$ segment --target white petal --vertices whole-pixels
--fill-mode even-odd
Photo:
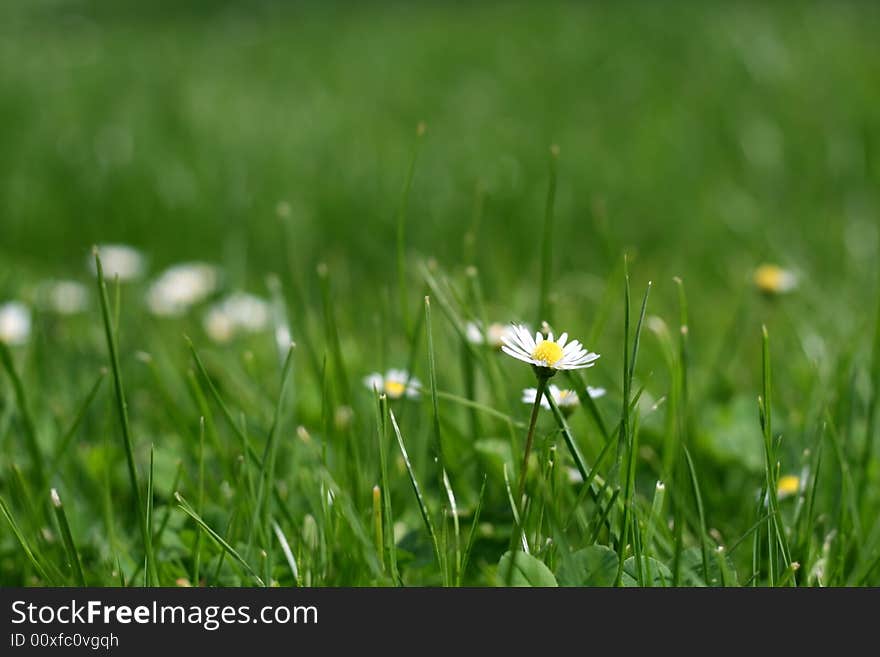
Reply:
[[[408,374],[405,370],[397,369],[389,369],[386,374],[386,381],[403,384],[406,383],[409,378]]]
[[[563,353],[566,354],[582,349],[582,346],[580,342],[576,340],[573,340],[566,345],[563,349]]]
[[[384,386],[384,379],[380,373],[373,373],[363,378],[363,382],[366,387],[372,390],[382,391]]]
[[[508,355],[512,357],[527,363],[533,363],[533,360],[529,357],[505,346],[502,346],[502,351]]]

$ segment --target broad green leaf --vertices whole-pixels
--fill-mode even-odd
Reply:
[[[596,587],[611,587],[615,585],[618,567],[618,557],[615,551],[605,546],[599,545],[593,545],[579,550],[564,558],[558,572],[560,586],[577,587],[589,586]],[[628,575],[624,573],[624,579],[628,579]]]
[[[496,582],[500,586],[523,587],[557,587],[558,584],[553,574],[546,565],[534,557],[521,551],[512,552],[508,551],[501,558],[498,565]]]
[[[672,580],[672,573],[666,565],[652,557],[642,557],[642,577],[646,584],[649,582],[651,587],[667,587],[671,586]],[[624,577],[622,581],[623,586],[634,587],[639,586],[638,581],[637,565],[635,557],[629,557],[624,563]],[[629,579],[625,576],[628,575]]]
[[[687,586],[707,586],[717,587],[722,585],[721,574],[717,558],[709,558],[708,565],[709,583],[705,582],[702,575],[702,558],[698,548],[689,548],[681,553],[681,584]],[[725,555],[728,573],[727,574],[728,580],[724,583],[728,586],[739,586],[738,577],[732,560],[729,555]]]
[[[704,414],[701,425],[705,429],[699,437],[700,445],[713,455],[718,462],[724,464],[736,463],[754,472],[760,472],[764,464],[763,446],[759,435],[756,436],[754,428],[756,411],[754,398],[745,395],[741,395],[732,399],[728,404],[711,406]]]

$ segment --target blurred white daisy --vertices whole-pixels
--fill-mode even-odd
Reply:
[[[270,292],[270,312],[271,322],[274,332],[275,341],[280,361],[284,363],[294,342],[285,304],[280,279],[274,274],[267,277],[267,286]]]
[[[589,396],[593,399],[597,399],[603,397],[607,392],[605,388],[599,387],[587,386],[586,390]]]
[[[552,384],[548,386],[548,391],[561,409],[567,408],[572,409],[579,405],[579,400],[576,392],[569,389],[561,389],[557,386]],[[527,388],[523,390],[522,402],[527,404],[534,405],[537,392],[537,388]],[[543,408],[550,409],[550,405],[545,395],[543,396],[540,403]]]
[[[106,280],[111,281],[117,277],[122,282],[133,280],[141,277],[146,269],[146,262],[142,252],[130,246],[119,244],[106,244],[97,247],[100,257],[104,274]],[[96,274],[97,272],[94,257],[89,257],[89,269]]]
[[[763,264],[756,269],[753,275],[753,280],[755,285],[759,291],[765,294],[772,295],[784,294],[790,292],[796,288],[798,282],[796,273],[773,264]]]
[[[567,409],[572,410],[579,405],[579,398],[575,390],[567,389],[561,389],[557,386],[552,384],[548,386],[548,391],[556,402],[560,409],[565,410]],[[537,392],[537,388],[527,388],[523,390],[522,402],[530,405],[534,404]],[[588,386],[587,391],[590,397],[594,399],[603,396],[606,390],[602,388],[595,388]],[[541,406],[546,409],[550,409],[550,405],[545,396],[541,399]]]
[[[565,470],[568,482],[574,484],[578,484],[583,483],[583,476],[580,471],[576,468],[572,467],[566,467]]]
[[[161,316],[178,316],[183,314],[192,306],[202,301],[216,291],[220,278],[218,267],[207,264],[195,262],[176,265],[165,270],[151,285],[146,296],[147,305],[153,314]]]
[[[490,323],[484,334],[481,323],[476,322],[468,322],[466,326],[466,336],[469,342],[478,345],[488,344],[492,349],[502,349],[504,338],[513,336],[514,332],[514,328],[511,324]]]
[[[27,342],[31,332],[31,317],[30,310],[23,304],[19,302],[13,301],[4,304],[0,304],[0,341],[9,345],[21,345]]]
[[[288,352],[293,342],[292,335],[289,325],[285,323],[277,325],[275,331],[275,339],[277,348],[282,359],[286,358]]]
[[[227,342],[240,333],[254,333],[265,329],[269,323],[270,315],[270,308],[269,303],[258,297],[244,293],[234,293],[210,308],[204,317],[203,326],[209,337],[215,341],[222,343]]]
[[[85,311],[89,302],[89,292],[86,286],[76,281],[70,280],[49,280],[40,284],[37,289],[37,300],[41,307],[60,315],[72,315]]]
[[[568,341],[568,333],[562,333],[556,341],[551,331],[546,338],[540,332],[536,333],[533,338],[527,327],[520,325],[512,325],[513,333],[502,338],[503,345],[502,350],[510,356],[544,370],[549,370],[544,375],[551,375],[559,370],[570,370],[591,367],[598,358],[598,354],[589,352],[576,340]]]
[[[398,399],[404,396],[411,399],[418,398],[420,393],[421,384],[417,378],[409,375],[407,371],[396,369],[389,369],[384,376],[377,372],[369,375],[363,379],[364,385],[368,388],[386,394],[389,399]]]

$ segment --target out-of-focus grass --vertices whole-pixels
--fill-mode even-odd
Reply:
[[[370,556],[369,490],[377,481],[372,399],[357,383],[368,371],[415,362],[417,375],[428,380],[424,344],[409,340],[397,312],[396,214],[419,120],[427,123],[408,206],[406,228],[410,308],[417,317],[423,289],[420,264],[430,258],[459,285],[466,314],[480,315],[463,272],[477,194],[482,200],[475,259],[489,318],[537,320],[548,146],[559,144],[550,301],[556,326],[570,330],[604,356],[588,380],[611,391],[599,405],[611,419],[620,400],[621,257],[628,252],[635,291],[654,281],[648,313],[664,318],[647,322],[635,385],[645,385],[645,409],[670,395],[679,371],[665,363],[666,343],[678,345],[677,275],[688,287],[692,445],[709,526],[731,543],[752,525],[765,459],[755,399],[761,392],[761,324],[767,324],[773,344],[774,427],[786,471],[800,472],[802,449],[815,447],[823,416],[844,454],[861,455],[871,393],[868,365],[877,294],[880,68],[880,12],[865,4],[779,6],[629,3],[614,7],[548,3],[497,5],[226,4],[6,3],[0,12],[0,299],[26,297],[41,277],[89,277],[85,264],[93,243],[127,242],[147,252],[153,272],[179,260],[204,259],[224,266],[227,286],[266,293],[265,275],[279,274],[295,328],[294,400],[277,468],[296,495],[308,495],[315,536],[295,517],[280,520],[304,571],[318,583],[365,582],[383,567]],[[191,402],[185,332],[205,346],[197,316],[168,322],[144,315],[140,286],[123,286],[119,338],[139,465],[146,468],[151,441],[156,450],[157,525],[174,505],[170,488],[181,460],[184,498],[194,500],[200,406]],[[64,464],[64,506],[86,567],[138,558],[134,509],[99,504],[125,485],[124,470],[113,471],[102,490],[105,462],[122,458],[108,385],[83,420],[78,455]],[[106,359],[95,297],[90,315],[66,321],[38,315],[32,345],[15,353],[45,455],[71,423]],[[261,451],[278,403],[280,367],[272,339],[252,339],[204,355],[235,423],[248,414],[247,435]],[[6,382],[0,383],[1,490],[30,540],[50,521],[29,513],[8,466],[26,461],[15,398]],[[208,492],[244,490],[263,476],[248,459],[236,461],[237,436],[215,406]],[[483,467],[472,467],[474,439],[507,435],[503,424],[482,417],[475,425],[493,436],[467,435],[464,409],[444,412],[455,428],[449,468],[465,509],[476,504]],[[476,362],[478,400],[522,422],[529,408],[508,402],[531,380],[526,369]],[[420,483],[439,501],[445,496],[427,462],[433,433],[429,403],[395,411]],[[643,418],[637,495],[652,495],[669,423],[662,407]],[[464,395],[461,347],[440,311],[435,318],[438,386],[445,392]],[[782,299],[762,299],[751,286],[751,271],[763,261],[777,262],[799,273],[799,289]],[[813,539],[854,520],[846,514],[848,490],[828,448],[824,524]],[[345,567],[333,560],[332,514],[362,518],[361,555]],[[412,533],[420,522],[388,428],[386,435],[394,508]],[[187,573],[186,550],[196,530],[174,512],[166,534],[180,551],[158,555]],[[205,522],[221,535],[247,535],[247,519],[208,507]],[[13,581],[24,558],[11,536],[4,540],[0,580]],[[293,449],[294,422],[331,453],[329,462]],[[498,524],[504,510],[503,478],[494,472],[485,517]],[[571,421],[595,458],[601,444],[583,411]],[[877,494],[862,490],[862,539],[872,547],[870,516]],[[322,497],[335,486],[363,486],[332,510]],[[334,406],[354,406],[355,428],[333,428]],[[315,266],[327,262],[329,294],[323,301]],[[291,207],[286,241],[275,207],[283,200]],[[326,464],[327,473],[295,475],[298,464]],[[31,490],[32,503],[45,506],[49,491]],[[495,553],[476,542],[475,560]],[[850,545],[836,563],[853,565]],[[84,512],[76,495],[99,503]]]

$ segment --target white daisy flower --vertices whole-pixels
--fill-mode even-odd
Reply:
[[[19,302],[13,301],[4,304],[0,304],[0,341],[9,345],[21,345],[27,342],[31,332],[31,317],[30,310],[23,304]]]
[[[254,333],[265,329],[269,323],[270,315],[270,304],[259,297],[244,293],[234,293],[210,308],[203,318],[203,327],[210,338],[219,343],[227,342],[240,333]]]
[[[587,386],[586,390],[591,399],[597,399],[603,397],[607,392],[605,388],[599,387]]]
[[[770,295],[784,294],[793,291],[797,286],[798,282],[796,273],[773,264],[763,264],[756,269],[753,276],[754,283],[760,292]]]
[[[469,342],[478,345],[488,344],[492,349],[501,349],[503,345],[503,338],[514,336],[514,328],[511,324],[490,323],[484,334],[481,323],[475,322],[468,322],[466,326],[466,336]]]
[[[89,289],[84,285],[74,280],[49,280],[40,284],[37,289],[37,300],[41,307],[60,315],[73,315],[85,311],[89,302]]]
[[[117,277],[122,282],[133,280],[142,277],[146,269],[145,259],[141,252],[131,246],[119,244],[108,244],[97,247],[101,259],[102,267],[106,280],[111,281]],[[90,257],[89,262],[90,269],[95,275],[97,272],[94,258]]]
[[[217,289],[220,277],[218,268],[208,264],[196,262],[176,265],[164,271],[149,288],[146,297],[147,305],[152,313],[159,316],[178,316],[183,314],[192,306],[204,300]]]
[[[285,323],[276,326],[275,333],[275,339],[277,348],[282,359],[286,358],[288,352],[293,342],[292,335],[289,325]]]
[[[404,396],[411,399],[419,398],[421,384],[419,380],[404,370],[394,369],[390,369],[384,376],[380,373],[376,372],[369,375],[363,379],[364,385],[368,388],[386,394],[389,399],[398,399]]]
[[[208,336],[217,343],[225,343],[231,340],[235,332],[235,328],[234,324],[227,314],[219,306],[210,309],[205,315],[203,319],[203,327]]]
[[[548,391],[561,409],[573,409],[579,405],[579,400],[577,394],[574,390],[566,389],[561,389],[557,386],[552,384],[548,386]],[[535,401],[537,390],[536,388],[527,388],[523,390],[522,402],[528,404],[533,405]],[[546,409],[550,409],[550,405],[545,395],[541,397],[541,406]]]
[[[566,467],[565,470],[568,482],[574,484],[578,484],[583,483],[583,477],[581,473],[577,468],[571,467]]]
[[[554,335],[550,332],[546,338],[539,332],[533,337],[527,328],[521,325],[512,325],[513,334],[502,338],[502,350],[510,356],[539,368],[550,371],[545,374],[550,375],[559,370],[567,370],[591,367],[600,355],[585,350],[578,340],[568,341],[568,334],[564,333],[560,335],[558,340],[554,340]]]
[[[468,341],[473,344],[480,345],[484,344],[484,339],[483,332],[480,326],[477,322],[467,322],[466,327],[466,337]]]

